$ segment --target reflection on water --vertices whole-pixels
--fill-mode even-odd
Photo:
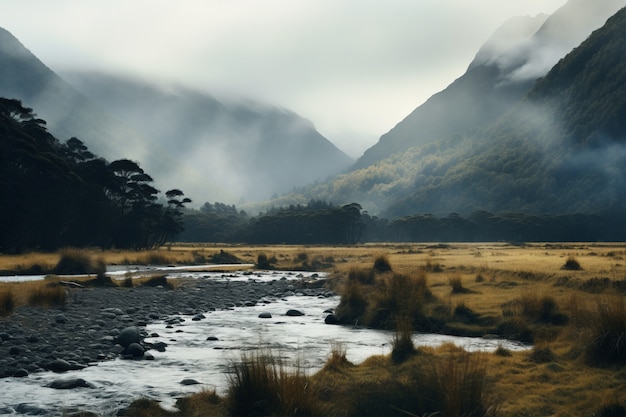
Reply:
[[[322,367],[334,344],[339,343],[344,346],[349,360],[358,363],[372,355],[389,353],[392,336],[391,332],[324,324],[325,311],[337,307],[339,297],[312,297],[299,294],[276,300],[262,300],[254,306],[205,313],[206,319],[195,321],[186,315],[183,322],[168,326],[164,320],[147,326],[147,334],[155,334],[147,342],[164,342],[168,345],[165,352],[150,351],[155,360],[118,360],[103,362],[80,371],[72,371],[61,375],[48,372],[34,374],[26,378],[0,378],[0,414],[13,412],[20,403],[50,411],[52,415],[77,409],[93,411],[105,415],[114,415],[118,409],[141,397],[157,399],[166,407],[173,407],[176,399],[204,388],[215,388],[220,394],[226,391],[228,365],[240,358],[242,351],[263,347],[282,357],[292,359],[313,372]],[[468,350],[494,350],[500,345],[511,350],[528,349],[524,345],[507,341],[425,334],[414,334],[414,344],[435,346],[449,341]],[[200,279],[267,280],[297,277],[296,273],[259,272],[233,273],[226,276],[215,273],[200,272],[184,275]],[[93,387],[72,390],[56,390],[45,387],[52,381],[67,378],[83,378]],[[297,309],[305,314],[301,316],[285,316],[288,309]],[[195,379],[200,385],[181,385],[184,379]],[[270,313],[271,318],[259,318],[259,313]]]

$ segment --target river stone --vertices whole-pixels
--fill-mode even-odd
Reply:
[[[27,377],[29,374],[27,370],[23,368],[21,368],[13,374],[13,377]]]
[[[267,312],[263,312],[258,315],[258,318],[269,319],[267,318],[272,318],[272,317],[271,313]]]
[[[50,383],[49,387],[55,389],[73,389],[81,387],[92,387],[84,379],[80,378],[71,378],[73,379],[56,380]]]
[[[197,381],[197,380],[189,378],[185,379],[184,379],[179,383],[182,385],[187,385],[185,386],[192,385],[197,385],[201,383]]]
[[[305,314],[299,310],[291,309],[286,312],[287,317],[288,316],[302,316]]]
[[[330,314],[326,316],[325,320],[325,324],[329,324],[331,325],[338,324],[338,320],[336,316],[334,314]]]
[[[210,341],[217,341],[219,340],[218,337],[214,336],[210,336],[205,340]]]
[[[145,349],[138,343],[131,343],[126,349],[125,353],[134,357],[143,357],[145,352]]]
[[[9,340],[12,337],[7,333],[3,332],[1,333],[0,334],[0,340],[5,341]]]
[[[56,316],[55,317],[55,322],[60,324],[64,324],[67,323],[67,319],[64,315],[60,314]]]
[[[59,373],[65,372],[70,370],[72,365],[68,362],[62,359],[56,359],[48,363],[47,368],[51,371]]]
[[[136,327],[125,327],[120,333],[117,337],[117,343],[123,347],[127,348],[133,343],[138,343],[141,341],[141,337],[139,331]]]

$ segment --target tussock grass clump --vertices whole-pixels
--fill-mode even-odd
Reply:
[[[297,365],[293,371],[288,371],[281,360],[269,352],[258,352],[242,355],[241,361],[233,364],[232,372],[229,376],[229,384],[227,402],[228,415],[237,416],[309,416],[322,415],[317,393],[314,389],[303,369]]]
[[[521,296],[510,303],[503,305],[503,316],[511,316],[520,315],[533,322],[545,324],[562,325],[566,324],[569,320],[568,316],[560,312],[556,299],[549,295],[540,295],[535,291],[524,291]]]
[[[453,275],[448,278],[448,282],[451,288],[451,293],[454,294],[465,294],[473,292],[463,286],[462,277],[459,275]]]
[[[555,353],[551,350],[549,346],[542,344],[535,346],[532,350],[528,359],[530,361],[536,363],[547,363],[555,361],[556,357]]]
[[[345,344],[341,343],[333,343],[331,346],[331,350],[328,358],[325,364],[323,369],[327,371],[340,371],[345,368],[355,366],[347,358],[346,353],[346,349]]]
[[[626,365],[626,311],[624,298],[617,296],[598,301],[596,305],[596,312],[590,316],[588,327],[588,344],[586,348],[586,355],[587,363],[594,366],[619,365]]]
[[[268,257],[265,253],[258,253],[257,258],[256,267],[260,269],[272,269],[274,264],[278,262],[275,256],[273,256],[269,258]]]
[[[388,258],[386,255],[380,255],[375,258],[373,268],[376,272],[381,273],[390,272],[392,271],[392,267]]]
[[[28,297],[28,304],[44,307],[56,307],[65,305],[67,301],[67,294],[64,288],[56,284],[41,284],[41,285],[34,287],[31,291]]]
[[[486,394],[486,362],[483,356],[479,354],[470,354],[465,352],[456,355],[452,355],[439,364],[436,374],[437,387],[441,399],[440,411],[447,416],[486,416],[494,411],[494,407],[489,405],[489,400]]]
[[[533,343],[535,338],[534,333],[525,320],[519,317],[512,317],[501,322],[496,329],[496,334],[508,339],[518,340],[524,343]]]
[[[4,317],[10,315],[13,311],[15,307],[15,301],[13,293],[10,288],[6,289],[0,291],[0,317]]]
[[[368,302],[362,286],[357,283],[349,280],[342,289],[340,302],[336,309],[335,314],[341,323],[350,324],[356,324],[363,318],[368,305]]]
[[[414,324],[424,316],[424,308],[425,298],[430,295],[427,289],[427,281],[425,273],[421,272],[417,274],[410,275],[395,273],[389,276],[381,277],[378,283],[376,291],[371,294],[368,304],[366,321],[368,325],[379,328],[398,328],[398,325],[403,319],[410,318]]]
[[[402,362],[415,353],[415,347],[413,343],[412,336],[413,325],[411,316],[403,316],[396,319],[396,327],[392,343],[391,359],[396,363]]]
[[[211,263],[220,264],[238,264],[242,262],[238,257],[230,253],[220,249],[220,252],[212,255],[210,261]]]
[[[67,248],[62,250],[61,251],[59,260],[53,269],[53,274],[65,274],[69,275],[90,274],[97,274],[104,273],[103,268],[107,269],[103,261],[95,261],[87,251],[73,248]]]
[[[583,270],[583,269],[579,262],[575,257],[571,256],[569,256],[565,263],[561,268],[563,270],[567,270],[576,271]]]
[[[156,275],[146,279],[146,280],[141,282],[141,286],[148,287],[162,287],[171,290],[175,287],[167,280],[167,275]]]

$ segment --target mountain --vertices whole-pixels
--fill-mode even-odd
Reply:
[[[471,212],[476,210],[499,211],[518,211],[530,213],[603,213],[609,211],[623,214],[626,208],[626,101],[626,9],[624,7],[580,45],[561,60],[543,77],[536,82],[525,98],[500,120],[471,137],[438,149],[441,165],[432,172],[424,171],[415,180],[408,195],[400,198],[386,210],[388,216],[405,215],[410,212]]]
[[[125,127],[121,120],[117,120],[101,110],[87,98],[69,85],[27,49],[11,34],[11,33],[0,27],[0,97],[20,99],[23,104],[32,108],[39,117],[47,121],[49,130],[57,137],[64,140],[77,136],[84,140],[93,152],[108,158],[114,159],[133,155],[124,145],[136,139],[136,133]]]
[[[210,95],[178,86],[161,86],[135,80],[94,73],[67,72],[63,74],[64,78],[108,112],[120,118],[148,139],[149,151],[158,162],[152,169],[163,177],[175,179],[183,183],[187,194],[201,195],[209,180],[231,194],[224,196],[227,202],[240,199],[267,199],[273,194],[286,192],[295,187],[322,180],[347,168],[353,161],[316,131],[312,123],[288,110],[253,102],[218,100]],[[204,201],[215,197],[205,192]]]
[[[34,110],[41,119],[46,120],[49,131],[62,140],[77,136],[95,153],[107,159],[129,158],[139,162],[143,168],[153,176],[159,189],[179,188],[197,202],[208,201],[236,202],[242,199],[265,199],[276,193],[284,193],[295,187],[322,180],[347,168],[353,161],[316,131],[312,123],[290,111],[265,104],[218,100],[207,94],[180,87],[155,85],[147,82],[100,74],[69,73],[62,78],[44,64],[7,31],[0,28],[0,97],[15,98]]]
[[[548,17],[542,15],[532,18],[528,17],[511,19],[498,29],[479,51],[465,73],[444,90],[434,95],[389,131],[356,162],[352,169],[362,169],[397,152],[403,152],[413,146],[423,145],[448,138],[495,121],[520,100],[536,79],[544,75],[561,58],[584,40],[591,32],[599,27],[624,4],[624,0],[600,0],[592,2],[581,0],[571,0]]]
[[[555,64],[545,76],[532,83],[516,104],[498,112],[498,117],[485,113],[487,121],[455,134],[449,132],[433,140],[426,140],[403,151],[388,152],[389,156],[338,176],[329,182],[301,189],[299,194],[283,196],[282,203],[305,203],[313,197],[341,204],[356,200],[370,213],[390,218],[422,213],[431,213],[444,216],[450,213],[470,214],[478,209],[496,212],[510,211],[541,214],[592,213],[625,210],[626,149],[625,142],[626,55],[624,8],[597,30],[584,36],[581,44]],[[441,94],[430,99],[442,106],[442,112],[461,110],[457,102],[446,107]],[[435,117],[414,130],[416,137],[432,123],[437,131],[442,124],[440,120]],[[476,57],[484,62],[489,55],[484,47]],[[467,73],[475,68],[485,68],[481,62],[474,62]],[[539,31],[545,34],[550,17],[544,22]],[[494,86],[485,81],[487,96]],[[458,85],[464,80],[457,80],[446,92]],[[510,50],[508,56],[516,56],[515,50]],[[425,114],[422,108],[413,113]],[[543,37],[535,35],[533,42]]]

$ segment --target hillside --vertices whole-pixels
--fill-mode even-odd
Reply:
[[[410,196],[400,199],[387,210],[388,215],[396,216],[414,212],[469,212],[480,209],[491,211],[516,211],[540,213],[600,213],[608,210],[623,213],[626,203],[626,130],[626,62],[626,9],[622,9],[583,43],[555,65],[548,74],[537,82],[522,102],[495,124],[447,149],[440,148],[439,153],[442,163],[435,172],[427,173],[423,169],[415,180]]]
[[[35,109],[40,118],[46,120],[49,131],[61,140],[77,136],[96,153],[107,159],[131,158],[153,173],[158,188],[180,188],[195,201],[234,201],[269,198],[273,194],[286,192],[295,187],[322,180],[347,168],[353,161],[317,132],[312,123],[287,110],[260,103],[230,102],[218,100],[207,94],[178,87],[154,85],[146,82],[98,74],[67,73],[60,77],[37,58],[9,32],[0,28],[0,97],[20,99],[25,106]],[[65,81],[66,74],[74,84]]]
[[[592,213],[623,209],[626,156],[624,124],[626,73],[624,62],[626,56],[624,11],[620,10],[610,21],[564,58],[527,93],[527,97],[492,123],[397,152],[372,164],[337,177],[330,182],[302,189],[300,193],[284,197],[282,202],[304,203],[313,197],[339,203],[357,201],[370,213],[391,218],[419,213],[449,214],[454,212],[466,215],[476,210],[495,212],[510,211],[530,213]]]
[[[152,170],[164,178],[172,178],[172,182],[184,183],[188,193],[206,201],[224,197],[226,201],[265,199],[276,193],[284,193],[295,187],[325,179],[342,171],[351,164],[352,160],[316,131],[312,123],[288,110],[253,102],[219,100],[207,94],[177,86],[160,86],[141,81],[101,74],[73,72],[63,74],[64,78],[108,112],[120,118],[149,140],[150,153],[158,156],[158,165],[153,165]],[[216,184],[228,194],[218,195],[206,192],[207,180]]]
[[[624,4],[623,0],[602,0],[591,2],[580,0],[571,0],[548,17],[542,15],[532,18],[528,17],[511,19],[498,29],[479,51],[465,73],[444,90],[433,96],[380,138],[379,142],[367,150],[354,166],[354,170],[364,168],[398,152],[403,152],[414,146],[418,146],[446,139],[456,134],[462,135],[469,130],[494,122],[522,98],[536,79],[544,75],[561,58],[579,44],[594,30],[598,28]]]

